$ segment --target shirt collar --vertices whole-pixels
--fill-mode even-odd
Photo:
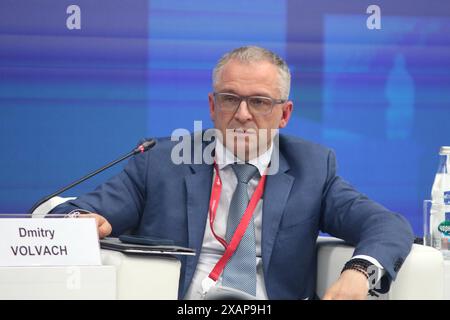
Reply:
[[[215,147],[215,160],[220,170],[224,169],[228,165],[236,163],[235,159],[236,159],[235,155],[227,148],[223,144],[218,138]],[[273,142],[269,149],[264,152],[263,154],[256,158],[250,160],[248,163],[253,165],[257,168],[260,175],[263,175],[271,160],[273,149]]]

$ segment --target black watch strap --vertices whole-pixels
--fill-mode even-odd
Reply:
[[[376,286],[378,278],[378,267],[377,267],[371,262],[367,260],[359,258],[355,258],[348,261],[344,266],[341,272],[341,273],[347,270],[354,270],[364,274],[369,283],[369,291],[373,289]]]

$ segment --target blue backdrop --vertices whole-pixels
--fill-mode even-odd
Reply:
[[[224,52],[241,45],[254,44],[274,50],[287,60],[293,73],[291,98],[295,104],[294,116],[285,131],[332,147],[337,153],[340,174],[368,196],[407,217],[418,235],[422,234],[421,227],[422,200],[429,198],[437,163],[439,146],[450,144],[450,3],[446,0],[398,0],[394,1],[330,0],[308,1],[304,0],[216,1],[132,0],[71,0],[1,0],[0,9],[0,212],[25,212],[38,199],[126,152],[142,137],[170,135],[175,128],[193,129],[193,120],[202,120],[204,128],[212,125],[208,114],[207,93],[211,91],[211,69]],[[118,166],[69,192],[73,196],[90,190],[120,169]],[[378,5],[381,11],[379,29],[370,29],[372,12],[365,12],[370,5]],[[65,12],[73,4],[79,7],[79,29],[68,29],[67,20],[74,22],[73,12]]]

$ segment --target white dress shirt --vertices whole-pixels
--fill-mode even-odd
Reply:
[[[231,202],[232,197],[237,185],[237,179],[233,170],[229,165],[235,163],[236,158],[218,139],[215,148],[215,160],[219,169],[219,173],[222,183],[222,189],[214,223],[214,230],[217,235],[225,239],[229,207]],[[184,299],[202,299],[202,281],[207,277],[224,253],[225,250],[221,243],[215,238],[211,230],[209,220],[209,212],[208,215],[208,221],[206,224],[202,247],[196,270],[193,276],[193,279],[188,289]],[[256,298],[262,300],[268,299],[264,281],[261,251],[262,217],[263,199],[260,199],[253,214],[254,220],[256,248]],[[257,158],[249,161],[249,163],[257,167],[259,173],[252,178],[248,184],[248,194],[250,199],[270,161],[273,149],[273,144],[267,151]],[[353,258],[365,258],[381,268],[381,266],[375,258],[360,255]],[[216,284],[221,285],[222,279],[221,275]],[[214,169],[213,180],[214,181],[216,174]],[[379,272],[379,278],[381,278],[381,272]]]
[[[237,179],[233,170],[229,165],[235,163],[235,156],[217,140],[215,148],[215,160],[219,169],[219,173],[222,183],[222,189],[214,223],[214,230],[217,235],[225,239],[229,207],[231,202],[232,197],[237,185]],[[193,277],[191,284],[184,298],[187,299],[202,299],[202,289],[201,282],[207,277],[226,250],[213,235],[209,223],[209,212],[208,214],[208,221],[206,225],[202,248],[196,270]],[[257,268],[256,279],[256,297],[259,299],[268,299],[264,282],[261,252],[262,214],[263,199],[260,199],[253,214],[254,220],[256,248],[256,264]],[[258,158],[248,161],[257,168],[259,172],[248,182],[248,190],[250,199],[270,161],[273,148],[273,146]],[[221,285],[222,277],[218,279],[217,285]],[[214,170],[213,182],[216,174]]]

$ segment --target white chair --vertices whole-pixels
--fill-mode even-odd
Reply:
[[[175,259],[139,256],[131,256],[108,250],[101,250],[103,265],[115,266],[117,273],[117,299],[176,299],[176,293],[178,289],[178,282],[181,263]],[[399,272],[396,280],[391,285],[390,291],[386,294],[378,297],[382,299],[444,299],[444,260],[441,253],[433,248],[414,244],[411,251]],[[317,243],[317,280],[316,293],[322,298],[326,290],[337,280],[344,265],[352,256],[354,248],[340,239],[328,237],[319,237]],[[54,197],[41,205],[33,213],[33,217],[42,217],[56,206],[73,198]],[[168,290],[158,291],[153,288],[165,288]],[[155,278],[155,273],[161,276]],[[164,284],[160,281],[169,281]]]
[[[153,257],[137,257],[129,256],[116,252],[102,250],[102,260],[105,265],[116,265],[118,294],[118,299],[176,299],[176,294],[178,287],[179,271],[182,264],[177,260],[158,261]],[[392,282],[389,292],[375,299],[403,300],[418,299],[444,299],[444,261],[441,253],[434,248],[414,244],[410,253],[398,274],[396,281]],[[317,244],[318,256],[317,284],[316,291],[320,298],[325,292],[338,278],[341,270],[344,265],[352,256],[354,248],[346,244],[341,240],[334,238],[319,237]],[[166,279],[165,285],[161,284],[155,273],[162,279]],[[168,290],[158,292],[153,288],[164,288]]]
[[[145,255],[131,255],[109,250],[101,249],[102,265],[114,266],[116,270],[116,299],[134,299],[157,300],[176,300],[178,295],[178,289],[181,266],[181,262],[177,259],[171,256]]]
[[[396,280],[392,282],[390,290],[387,294],[380,296],[381,299],[399,300],[422,299],[444,299],[444,260],[442,254],[437,250],[430,247],[414,244],[411,251],[400,270]],[[337,280],[344,265],[351,257],[355,248],[348,245],[339,239],[323,237],[319,237],[317,244],[317,284],[316,291],[319,297],[323,297],[326,290]]]

